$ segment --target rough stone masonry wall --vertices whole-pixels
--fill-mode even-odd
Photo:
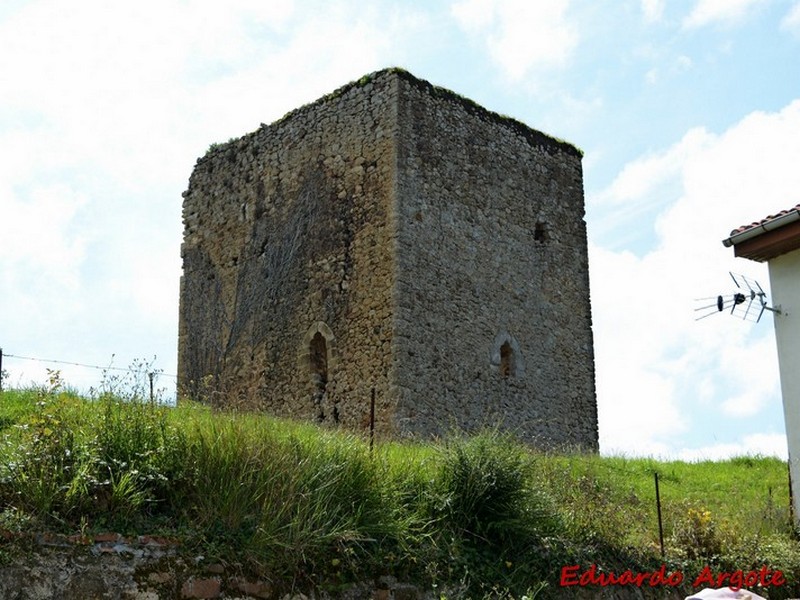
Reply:
[[[184,196],[184,237],[179,352],[179,383],[197,394],[209,389],[225,403],[262,408],[274,414],[367,428],[370,392],[376,391],[378,433],[438,435],[453,426],[467,428],[500,423],[541,446],[597,449],[597,424],[580,151],[396,69],[373,74],[246,136],[215,149],[199,160]]]
[[[326,99],[293,112],[280,121],[213,150],[197,162],[184,198],[184,235],[179,344],[179,382],[191,392],[213,391],[225,403],[265,409],[278,415],[340,423],[357,429],[368,425],[371,387],[385,400],[390,368],[392,263],[391,193],[394,179],[395,81],[389,78],[341,89]],[[324,339],[324,364],[319,366],[313,347],[315,337]],[[388,407],[379,412],[379,426],[386,428]],[[315,370],[325,370],[325,382],[314,376]]]
[[[208,599],[233,600],[437,600],[443,597],[459,598],[464,595],[462,589],[439,586],[432,590],[385,575],[372,580],[332,586],[332,590],[295,589],[297,578],[280,581],[253,580],[236,573],[236,566],[210,562],[179,556],[155,557],[159,552],[152,549],[143,552],[123,544],[79,545],[68,544],[57,547],[43,548],[5,556],[0,569],[0,598],[26,600],[83,600],[106,599],[145,600],[193,600]],[[680,600],[693,591],[688,585],[683,590],[653,589],[613,586],[604,587],[590,586],[547,589],[554,599],[635,600],[654,598],[661,600]]]
[[[414,80],[404,80],[399,98],[398,183],[398,241],[395,340],[398,361],[407,367],[397,371],[399,403],[398,422],[418,432],[437,433],[454,425],[468,429],[500,423],[525,439],[546,447],[578,447],[596,451],[598,443],[586,236],[580,151],[569,145],[477,107],[468,101]]]

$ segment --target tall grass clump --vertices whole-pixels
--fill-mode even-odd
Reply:
[[[438,462],[425,500],[429,517],[428,525],[427,574],[432,580],[459,581],[465,593],[482,595],[494,590],[518,590],[520,594],[533,582],[543,582],[550,574],[548,557],[540,551],[550,537],[557,534],[561,527],[560,517],[546,490],[532,485],[532,474],[537,466],[537,457],[507,435],[489,429],[471,437],[455,435],[440,447]]]
[[[443,448],[440,467],[437,474],[435,516],[458,536],[503,545],[512,543],[521,537],[525,539],[554,532],[558,526],[558,519],[546,493],[528,486],[535,466],[533,455],[507,435],[487,430],[473,437],[453,436]]]
[[[392,524],[385,511],[387,501],[381,481],[381,462],[373,458],[363,441],[352,436],[328,434],[302,427],[288,428],[266,419],[219,415],[214,422],[196,430],[191,442],[192,476],[189,519],[198,526],[198,534],[222,544],[221,550],[235,548],[255,569],[285,576],[301,576],[311,581],[333,573],[345,579],[363,571],[362,563],[368,561],[367,553],[392,534]]]

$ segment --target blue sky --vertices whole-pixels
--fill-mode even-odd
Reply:
[[[800,203],[800,2],[793,0],[455,0],[451,2],[149,1],[135,2],[34,0],[3,2],[0,10],[0,344],[7,354],[124,367],[137,358],[150,359],[168,375],[176,371],[182,196],[194,163],[210,145],[253,130],[363,74],[394,65],[579,146],[585,153],[583,164],[589,238],[601,452],[692,459],[755,453],[787,455],[771,316],[756,325],[721,314],[695,323],[693,299],[732,291],[728,271],[746,274],[768,287],[766,266],[735,258],[721,243],[731,229]],[[67,381],[81,389],[100,384],[100,370],[7,358],[4,363],[13,386],[45,381],[45,367],[60,368]]]

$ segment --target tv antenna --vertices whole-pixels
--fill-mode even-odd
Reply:
[[[730,314],[741,317],[745,321],[759,322],[765,310],[775,313],[780,314],[781,310],[780,306],[772,307],[768,306],[765,293],[758,282],[745,276],[732,273],[729,273],[737,289],[735,293],[713,297],[698,299],[699,302],[715,301],[695,309],[695,313],[700,314],[694,320],[700,320],[716,313],[730,309]]]

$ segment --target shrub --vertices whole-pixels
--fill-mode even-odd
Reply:
[[[718,556],[722,550],[722,541],[718,526],[710,511],[701,506],[689,505],[685,512],[675,525],[672,536],[673,544],[690,560],[700,559],[709,560]]]

